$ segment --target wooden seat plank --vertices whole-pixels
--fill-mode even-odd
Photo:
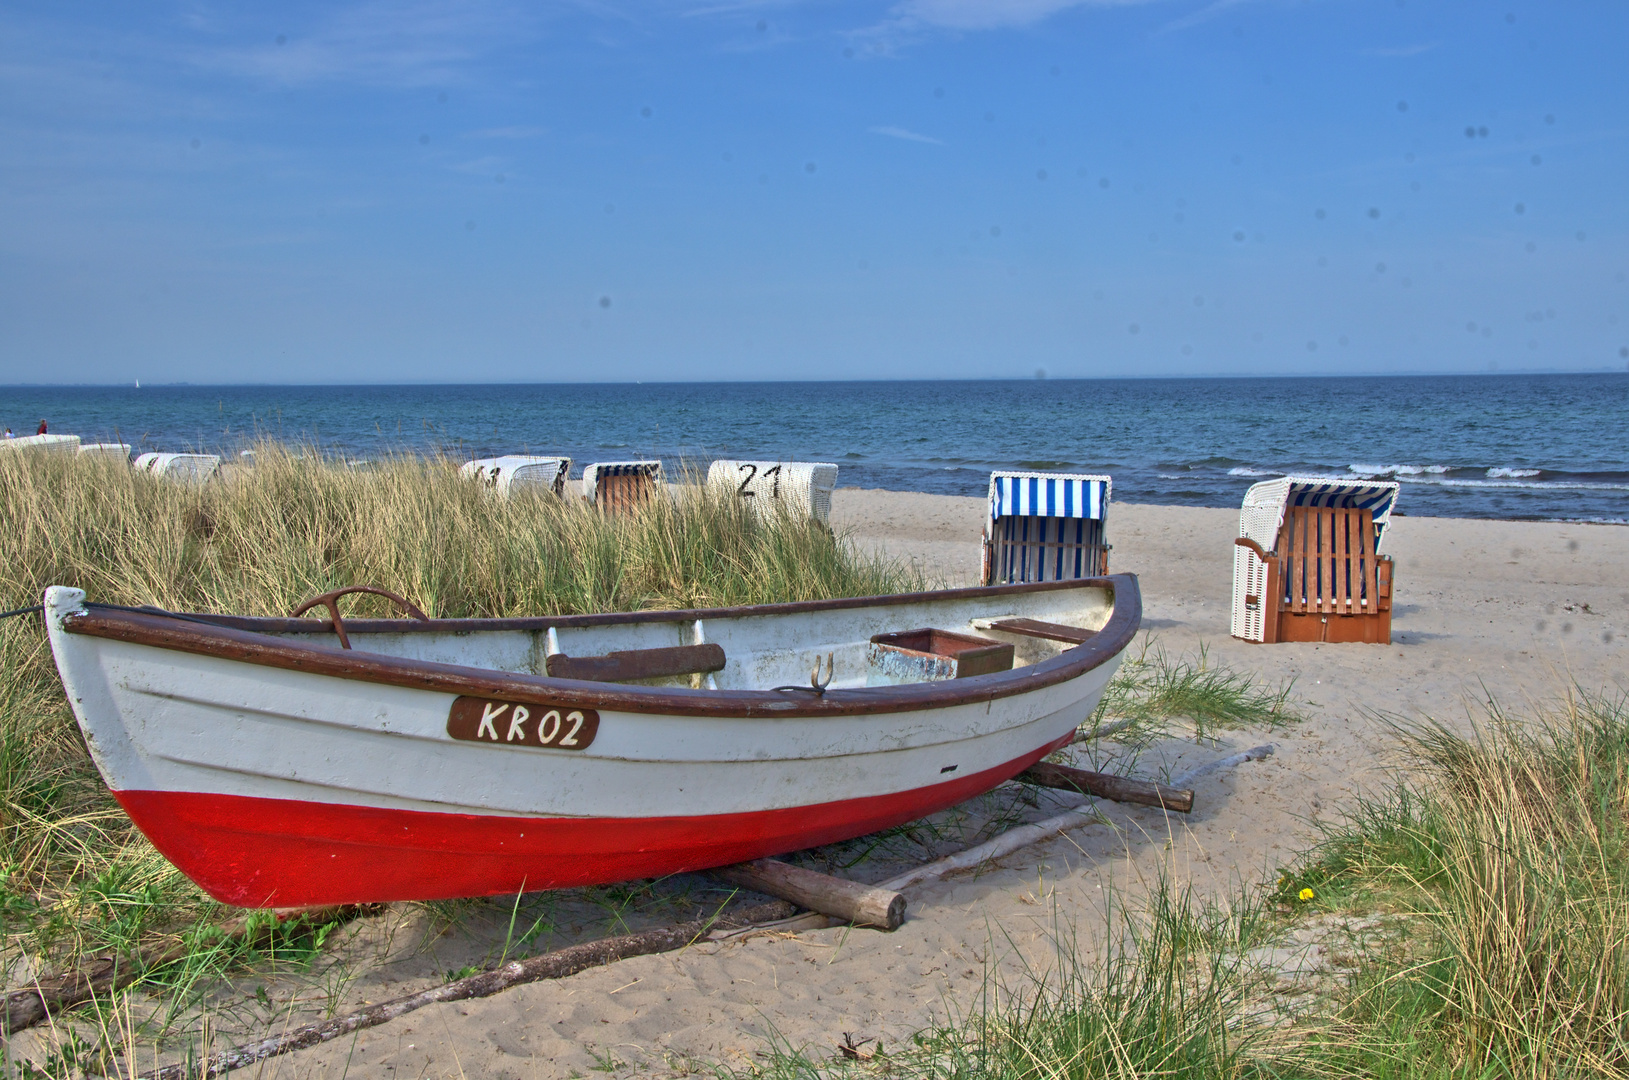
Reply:
[[[1026,618],[1009,618],[990,623],[988,629],[1020,635],[1060,641],[1076,645],[1083,644],[1097,633],[1097,631]]]

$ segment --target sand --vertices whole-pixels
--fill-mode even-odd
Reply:
[[[909,921],[896,933],[832,929],[700,945],[681,953],[632,959],[561,981],[524,986],[490,999],[436,1006],[334,1045],[267,1062],[261,1075],[530,1077],[683,1072],[714,1062],[746,1066],[776,1041],[830,1056],[845,1034],[894,1043],[936,1021],[977,1007],[988,975],[1012,981],[1053,961],[1055,927],[1071,927],[1085,951],[1097,947],[1109,893],[1131,900],[1162,872],[1215,897],[1266,877],[1312,840],[1319,820],[1336,816],[1357,793],[1387,782],[1388,742],[1380,717],[1432,715],[1457,723],[1487,694],[1515,705],[1556,696],[1572,680],[1587,688],[1623,688],[1629,611],[1629,530],[1614,526],[1397,518],[1388,544],[1397,564],[1394,645],[1250,645],[1229,639],[1229,593],[1237,511],[1116,504],[1109,519],[1113,570],[1141,575],[1147,628],[1156,647],[1193,656],[1204,645],[1211,659],[1275,684],[1290,678],[1306,720],[1288,730],[1231,732],[1214,745],[1174,738],[1143,753],[1141,775],[1166,775],[1262,742],[1276,743],[1275,756],[1198,782],[1196,812],[1186,819],[1105,803],[1106,820],[1007,857],[982,873],[909,889]],[[983,500],[844,489],[834,498],[833,525],[867,548],[917,560],[925,573],[947,584],[969,584],[977,573]],[[375,999],[426,985],[409,981],[372,987],[362,977],[344,997]]]

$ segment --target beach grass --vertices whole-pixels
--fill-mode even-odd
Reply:
[[[479,617],[720,606],[891,593],[924,587],[918,574],[864,554],[820,523],[785,515],[760,517],[700,484],[681,486],[673,499],[656,498],[635,513],[609,517],[579,499],[524,492],[505,498],[458,477],[456,461],[404,456],[353,469],[310,450],[267,442],[254,446],[253,467],[231,467],[206,485],[186,485],[138,472],[117,461],[39,454],[0,454],[0,519],[6,527],[5,557],[0,562],[0,610],[35,604],[48,584],[76,585],[94,601],[192,611],[284,616],[303,599],[346,584],[375,584],[406,595],[434,617]],[[37,614],[0,621],[0,970],[11,987],[45,971],[72,968],[83,956],[133,953],[164,941],[205,939],[224,912],[169,865],[129,823],[96,774],[64,699]],[[179,993],[262,951],[212,942],[146,979]],[[393,616],[385,601],[358,596],[347,600],[347,614]]]
[[[1083,730],[1112,729],[1114,741],[1138,748],[1171,736],[1173,723],[1185,722],[1192,728],[1182,736],[1205,741],[1225,731],[1247,729],[1278,730],[1305,718],[1293,696],[1294,679],[1271,686],[1256,676],[1213,661],[1203,642],[1194,653],[1171,654],[1152,634],[1145,634],[1135,655],[1129,651]]]
[[[1562,702],[1516,717],[1490,702],[1467,730],[1432,721],[1388,721],[1403,765],[1393,789],[1358,802],[1313,848],[1266,883],[1207,900],[1160,877],[1135,904],[1122,897],[1104,912],[1103,944],[1083,950],[1068,926],[1055,928],[1052,969],[999,983],[990,975],[977,1009],[895,1046],[856,1055],[775,1047],[757,1073],[780,1080],[866,1075],[946,1080],[1029,1080],[1172,1077],[1458,1080],[1556,1080],[1629,1074],[1629,700],[1576,692]]]

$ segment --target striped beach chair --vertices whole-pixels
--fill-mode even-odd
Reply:
[[[558,495],[562,494],[571,463],[570,457],[519,455],[504,455],[496,457],[479,459],[464,463],[459,470],[461,477],[483,483],[500,495],[507,495],[520,490],[546,491]]]
[[[660,490],[663,483],[663,473],[660,461],[594,463],[585,467],[582,479],[583,496],[606,513],[629,512],[645,504]]]
[[[1338,481],[1316,478],[1286,477],[1253,485],[1244,497],[1235,547],[1231,634],[1243,640],[1262,643],[1297,641],[1391,643],[1393,560],[1380,553],[1399,491],[1398,482]]]
[[[1053,473],[996,471],[991,474],[984,534],[982,584],[998,584],[1078,579],[1107,574],[1109,547],[1106,538],[1106,515],[1113,485],[1110,476]]]
[[[783,506],[796,513],[811,516],[821,522],[829,522],[832,492],[838,476],[838,466],[832,463],[726,460],[716,460],[711,463],[707,476],[707,486],[727,489],[761,514]]]

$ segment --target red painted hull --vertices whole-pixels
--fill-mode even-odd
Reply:
[[[651,818],[533,818],[440,813],[203,793],[132,790],[114,792],[128,814],[161,853],[218,901],[244,907],[281,907],[480,896],[600,884],[708,868],[793,851],[866,834],[930,814],[992,788],[1069,741],[1073,733],[1003,766],[916,790],[811,806],[712,816]]]

